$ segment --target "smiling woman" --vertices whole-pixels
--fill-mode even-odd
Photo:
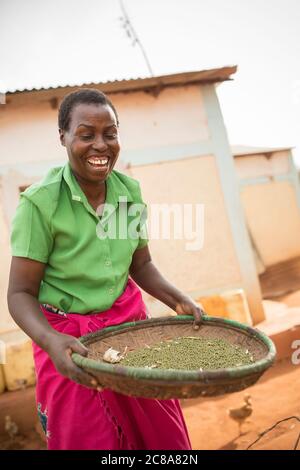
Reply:
[[[74,351],[86,357],[87,349],[77,338],[89,332],[126,322],[147,319],[147,312],[138,285],[154,297],[163,302],[178,313],[194,315],[196,328],[201,320],[202,310],[194,301],[164,279],[152,262],[148,246],[147,232],[142,227],[146,212],[138,182],[114,169],[120,150],[118,113],[108,98],[98,90],[82,89],[65,96],[59,111],[59,132],[61,144],[67,148],[68,161],[65,166],[53,168],[40,183],[34,184],[21,193],[21,199],[13,221],[11,238],[12,258],[8,294],[9,310],[16,323],[32,338],[37,379],[36,391],[39,416],[42,418],[49,449],[109,449],[190,449],[190,443],[179,403],[175,400],[161,401],[128,397],[109,390],[100,390],[95,378],[76,366],[71,357]],[[98,236],[98,226],[106,221],[105,208],[110,207],[110,214],[119,214],[125,198],[128,208],[133,204],[142,205],[137,233],[123,237]],[[131,221],[128,214],[127,221],[129,227]]]

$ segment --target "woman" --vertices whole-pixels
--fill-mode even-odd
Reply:
[[[117,112],[108,98],[98,90],[82,89],[65,96],[59,110],[59,131],[61,144],[66,148],[69,162],[64,166],[52,169],[41,182],[33,185],[23,192],[13,223],[11,238],[12,259],[8,292],[9,310],[16,323],[32,338],[37,379],[37,408],[47,439],[49,449],[190,449],[190,443],[179,403],[175,400],[162,401],[128,397],[108,390],[101,390],[96,380],[73,363],[71,356],[74,351],[85,356],[88,350],[76,338],[91,331],[128,321],[146,319],[147,313],[138,286],[179,313],[194,315],[196,328],[200,326],[202,310],[196,303],[164,279],[151,260],[147,240],[142,229],[145,211],[141,211],[136,236],[104,236],[112,216],[119,215],[125,198],[127,207],[143,203],[138,181],[113,169],[120,152]],[[128,210],[126,224],[133,223]]]

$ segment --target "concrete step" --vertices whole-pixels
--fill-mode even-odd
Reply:
[[[294,360],[298,349],[299,351],[299,360],[300,358],[300,307],[295,307],[293,308],[287,308],[285,312],[282,311],[280,315],[269,316],[269,318],[260,324],[255,325],[255,327],[263,332],[273,340],[277,350],[277,358],[278,360],[290,358],[291,361]]]

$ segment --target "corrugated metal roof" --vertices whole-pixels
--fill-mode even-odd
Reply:
[[[17,93],[37,91],[46,90],[52,90],[61,88],[74,87],[91,86],[97,84],[105,84],[122,82],[127,81],[133,81],[148,78],[147,76],[136,77],[117,79],[105,79],[101,81],[97,82],[93,81],[88,82],[74,81],[63,82],[58,80],[57,83],[52,82],[46,85],[46,84],[39,86],[26,87],[18,88],[11,87],[6,89],[6,93],[10,94]]]
[[[234,145],[232,146],[231,147],[232,153],[235,157],[244,156],[248,156],[262,154],[268,154],[276,152],[291,150],[294,148],[292,147],[280,147],[276,148],[266,147],[259,147],[238,145]]]
[[[73,88],[94,86],[101,87],[104,91],[111,92],[117,92],[138,89],[182,85],[193,83],[208,82],[220,82],[231,79],[231,75],[235,73],[237,69],[237,66],[226,66],[224,67],[198,71],[184,72],[151,77],[147,76],[128,79],[119,79],[95,82],[82,83],[78,82],[57,84],[52,86],[36,88],[36,87],[11,90],[11,89],[6,93],[9,95],[20,93],[39,92],[43,91],[60,90],[68,88]]]

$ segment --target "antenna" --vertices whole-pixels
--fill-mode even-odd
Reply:
[[[124,5],[123,0],[119,0],[120,7],[123,15],[120,19],[122,22],[122,27],[124,28],[127,35],[132,41],[132,46],[138,45],[139,46],[145,60],[148,69],[151,76],[154,77],[154,75],[150,62],[148,58],[145,50],[134,28],[126,10]]]

